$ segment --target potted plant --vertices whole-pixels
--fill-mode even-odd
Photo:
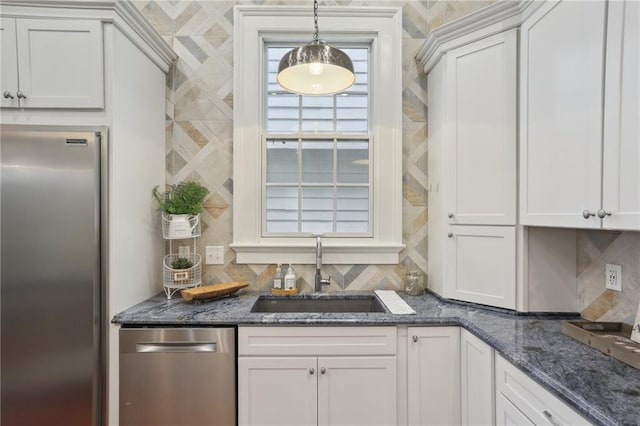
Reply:
[[[171,266],[173,270],[173,278],[174,284],[184,285],[189,283],[191,279],[191,275],[189,270],[194,266],[193,262],[189,259],[184,257],[178,257],[172,261]]]
[[[189,238],[194,235],[194,231],[199,223],[199,214],[203,209],[203,202],[209,191],[199,183],[192,181],[187,181],[172,185],[168,185],[164,192],[160,191],[157,185],[153,190],[153,196],[157,201],[161,210],[165,213],[163,216],[163,230],[165,234],[165,238]]]

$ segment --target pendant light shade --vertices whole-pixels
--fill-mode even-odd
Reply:
[[[293,49],[285,54],[279,62],[277,80],[278,84],[288,91],[306,95],[326,95],[338,93],[346,90],[354,84],[355,78],[352,61],[348,55],[341,50],[328,45],[325,41],[318,38],[317,12],[317,0],[314,0],[314,18],[315,28],[314,39],[310,43]]]

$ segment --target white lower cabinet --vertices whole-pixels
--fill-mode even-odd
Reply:
[[[407,332],[408,341],[407,358],[407,383],[408,425],[424,426],[431,425],[460,425],[460,327],[408,327]]]
[[[495,359],[496,381],[496,411],[497,425],[519,425],[528,424],[557,426],[566,425],[587,425],[591,423],[555,396],[536,383],[524,373],[496,353]]]
[[[313,372],[317,371],[317,359],[306,357],[239,357],[238,362],[239,420],[239,425],[283,425],[300,426],[317,424],[317,383],[316,376]]]
[[[490,425],[495,424],[494,417],[494,350],[488,345],[466,330],[461,329],[461,363],[461,425]]]
[[[239,425],[391,425],[396,423],[396,327],[240,327],[238,331],[238,377]]]

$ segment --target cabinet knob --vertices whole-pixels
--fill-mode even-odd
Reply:
[[[4,91],[3,93],[3,97],[6,99],[14,99],[14,95],[13,97],[9,91]]]
[[[323,367],[322,366],[320,370],[321,374],[325,375],[324,374],[326,373],[326,369]]]
[[[310,375],[314,375],[315,371],[316,370],[312,367],[313,368],[309,368],[309,373]]]
[[[603,218],[604,218],[607,216],[611,216],[612,213],[603,209],[599,209],[597,212],[597,216],[602,219]]]
[[[448,238],[453,238],[454,234],[452,232],[448,232],[447,234]]]
[[[588,210],[584,210],[582,213],[583,218],[585,219],[589,219],[589,217],[595,216],[595,213]]]
[[[28,98],[20,91],[17,91],[16,96],[20,99],[24,99]]]
[[[450,212],[447,214],[448,218],[452,218],[454,217],[454,213],[452,212]]]
[[[417,344],[418,340],[418,336],[416,335],[415,334],[412,338],[413,342],[416,342]]]

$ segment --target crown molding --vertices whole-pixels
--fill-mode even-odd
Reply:
[[[157,32],[130,0],[0,0],[0,13],[4,16],[18,16],[34,18],[77,19],[97,19],[107,23],[112,23],[120,30],[166,73],[177,58],[177,54]]]
[[[446,24],[430,32],[425,41],[415,54],[416,59],[420,62],[427,74],[445,53],[450,50],[506,30],[520,26],[522,22],[543,4],[543,0],[501,0],[478,10],[470,14]]]
[[[321,6],[318,10],[320,22],[324,18],[338,17],[342,18],[349,17],[361,17],[365,18],[378,17],[392,17],[401,12],[401,7],[351,7],[329,6]],[[274,16],[278,17],[293,16],[311,17],[313,12],[312,7],[288,6],[267,6],[245,5],[238,5],[234,7],[234,12],[246,16]]]

